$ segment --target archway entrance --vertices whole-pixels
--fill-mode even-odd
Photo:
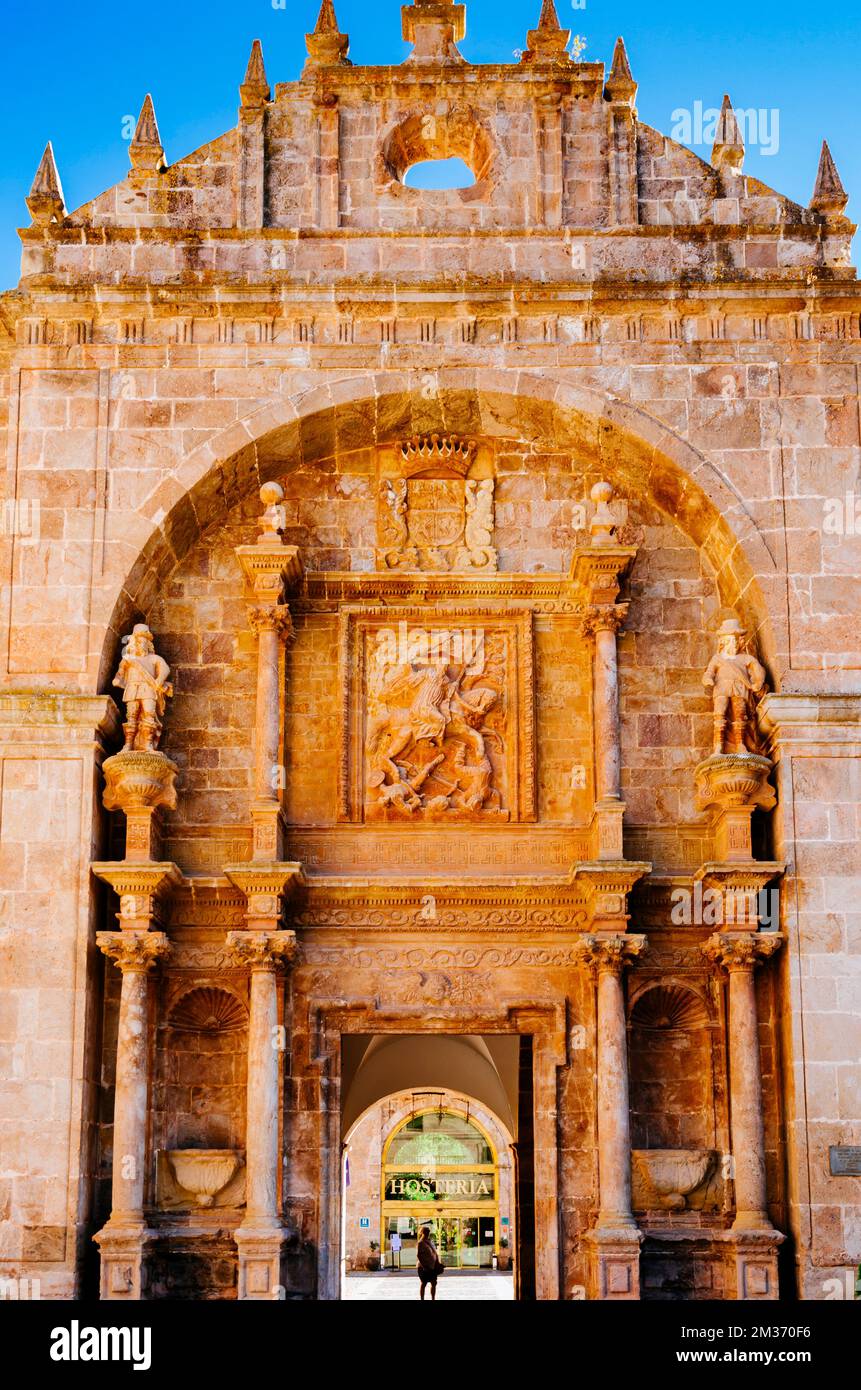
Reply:
[[[523,1084],[522,1037],[515,1035],[459,1035],[382,1034],[342,1037],[343,1097],[342,1153],[341,1296],[346,1299],[417,1298],[416,1247],[422,1226],[429,1226],[447,1277],[440,1295],[446,1299],[512,1299],[519,1281],[521,1256],[534,1284],[532,1246],[519,1249],[518,1112],[533,1098],[518,1095]]]
[[[447,1107],[441,1092],[438,1108],[421,1110],[396,1126],[384,1145],[381,1170],[381,1258],[387,1268],[415,1268],[417,1237],[422,1227],[428,1225],[445,1268],[491,1269],[497,1267],[502,1249],[507,1268],[511,1216],[500,1211],[501,1190],[497,1154],[490,1135],[470,1114]]]

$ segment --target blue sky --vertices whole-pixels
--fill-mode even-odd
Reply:
[[[303,33],[313,25],[319,0],[185,0],[149,0],[139,7],[93,0],[81,5],[47,6],[4,0],[4,29],[7,77],[0,98],[5,139],[0,195],[0,288],[15,284],[19,274],[20,246],[15,229],[29,222],[24,200],[47,138],[53,141],[68,206],[71,210],[122,178],[129,167],[124,123],[138,112],[145,93],[151,90],[168,160],[176,160],[235,124],[238,92],[252,38],[261,37],[270,83],[297,78],[305,58]],[[758,129],[762,147],[750,150],[744,168],[805,205],[809,201],[822,137],[827,137],[850,198],[849,215],[861,216],[861,146],[858,110],[861,7],[858,0],[830,0],[818,5],[793,0],[752,2],[672,0],[587,0],[576,9],[570,0],[556,0],[561,22],[586,40],[583,59],[610,61],[616,35],[623,33],[639,90],[637,104],[641,119],[671,135],[676,111],[690,111],[693,136],[697,102],[704,119],[728,90],[736,106],[766,114]],[[464,56],[477,63],[514,61],[513,52],[526,46],[526,31],[536,23],[541,0],[469,0]],[[341,30],[350,33],[353,62],[398,63],[406,53],[396,0],[380,0],[369,10],[365,0],[335,0]]]

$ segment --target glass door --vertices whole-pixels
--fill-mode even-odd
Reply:
[[[438,1215],[433,1223],[436,1227],[435,1242],[442,1265],[447,1268],[458,1268],[461,1264],[462,1234],[461,1236],[461,1218]]]

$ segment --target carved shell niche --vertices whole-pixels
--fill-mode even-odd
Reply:
[[[171,1011],[168,1022],[170,1027],[178,1031],[212,1033],[227,1033],[239,1031],[247,1027],[248,1019],[246,1007],[235,995],[226,990],[214,987],[201,986],[191,989],[178,1000]]]
[[[638,997],[631,1011],[630,1022],[635,1027],[652,1030],[690,1030],[708,1026],[709,1020],[707,1009],[699,996],[689,989],[679,984],[665,984],[649,988]]]

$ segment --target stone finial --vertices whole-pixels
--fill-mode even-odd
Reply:
[[[755,700],[765,691],[766,673],[760,662],[751,654],[743,650],[746,634],[737,618],[728,618],[717,631],[717,648],[703,676],[703,685],[712,690],[714,729],[714,754],[758,753],[755,713]]]
[[[611,68],[604,89],[604,94],[607,100],[632,104],[636,96],[637,84],[633,78],[623,38],[620,35],[615,44]]]
[[[543,0],[537,28],[527,33],[528,52],[529,58],[541,61],[560,61],[567,58],[566,49],[572,32],[561,27],[555,5],[553,0]]]
[[[166,164],[151,95],[147,94],[144,100],[133,137],[129,149],[132,170],[156,173],[165,170]]]
[[[123,639],[121,660],[112,684],[122,689],[126,705],[125,740],[124,753],[135,751],[156,751],[163,725],[162,721],[167,698],[173,695],[173,688],[169,681],[170,668],[165,660],[155,653],[152,633],[145,623],[140,623]]]
[[[313,33],[304,35],[310,64],[324,66],[348,62],[349,36],[340,32],[335,12],[333,0],[322,0],[320,9]]]
[[[270,481],[260,487],[260,497],[265,509],[259,521],[261,533],[258,544],[267,544],[271,542],[279,542],[287,523],[286,509],[284,505],[284,489],[278,482]]]
[[[466,30],[465,6],[449,0],[415,0],[414,4],[401,6],[403,39],[415,45],[405,61],[409,63],[443,63],[454,62],[461,63],[465,61],[455,45],[464,38]]]
[[[592,539],[590,544],[594,547],[616,544],[615,532],[617,523],[608,505],[613,495],[614,489],[610,483],[602,480],[593,485],[589,496],[595,504],[595,510],[589,528]]]
[[[826,140],[823,140],[814,190],[809,205],[810,209],[827,217],[842,214],[848,202],[848,196],[844,188]]]
[[[265,70],[261,43],[259,39],[254,39],[244,79],[240,87],[241,106],[247,109],[261,109],[270,98],[270,89]]]
[[[717,169],[731,174],[741,174],[745,150],[740,128],[729,97],[725,94],[718,122],[710,163]]]
[[[49,141],[46,146],[31,187],[26,203],[34,224],[46,226],[53,222],[62,222],[66,212],[62,189],[51,142]]]

